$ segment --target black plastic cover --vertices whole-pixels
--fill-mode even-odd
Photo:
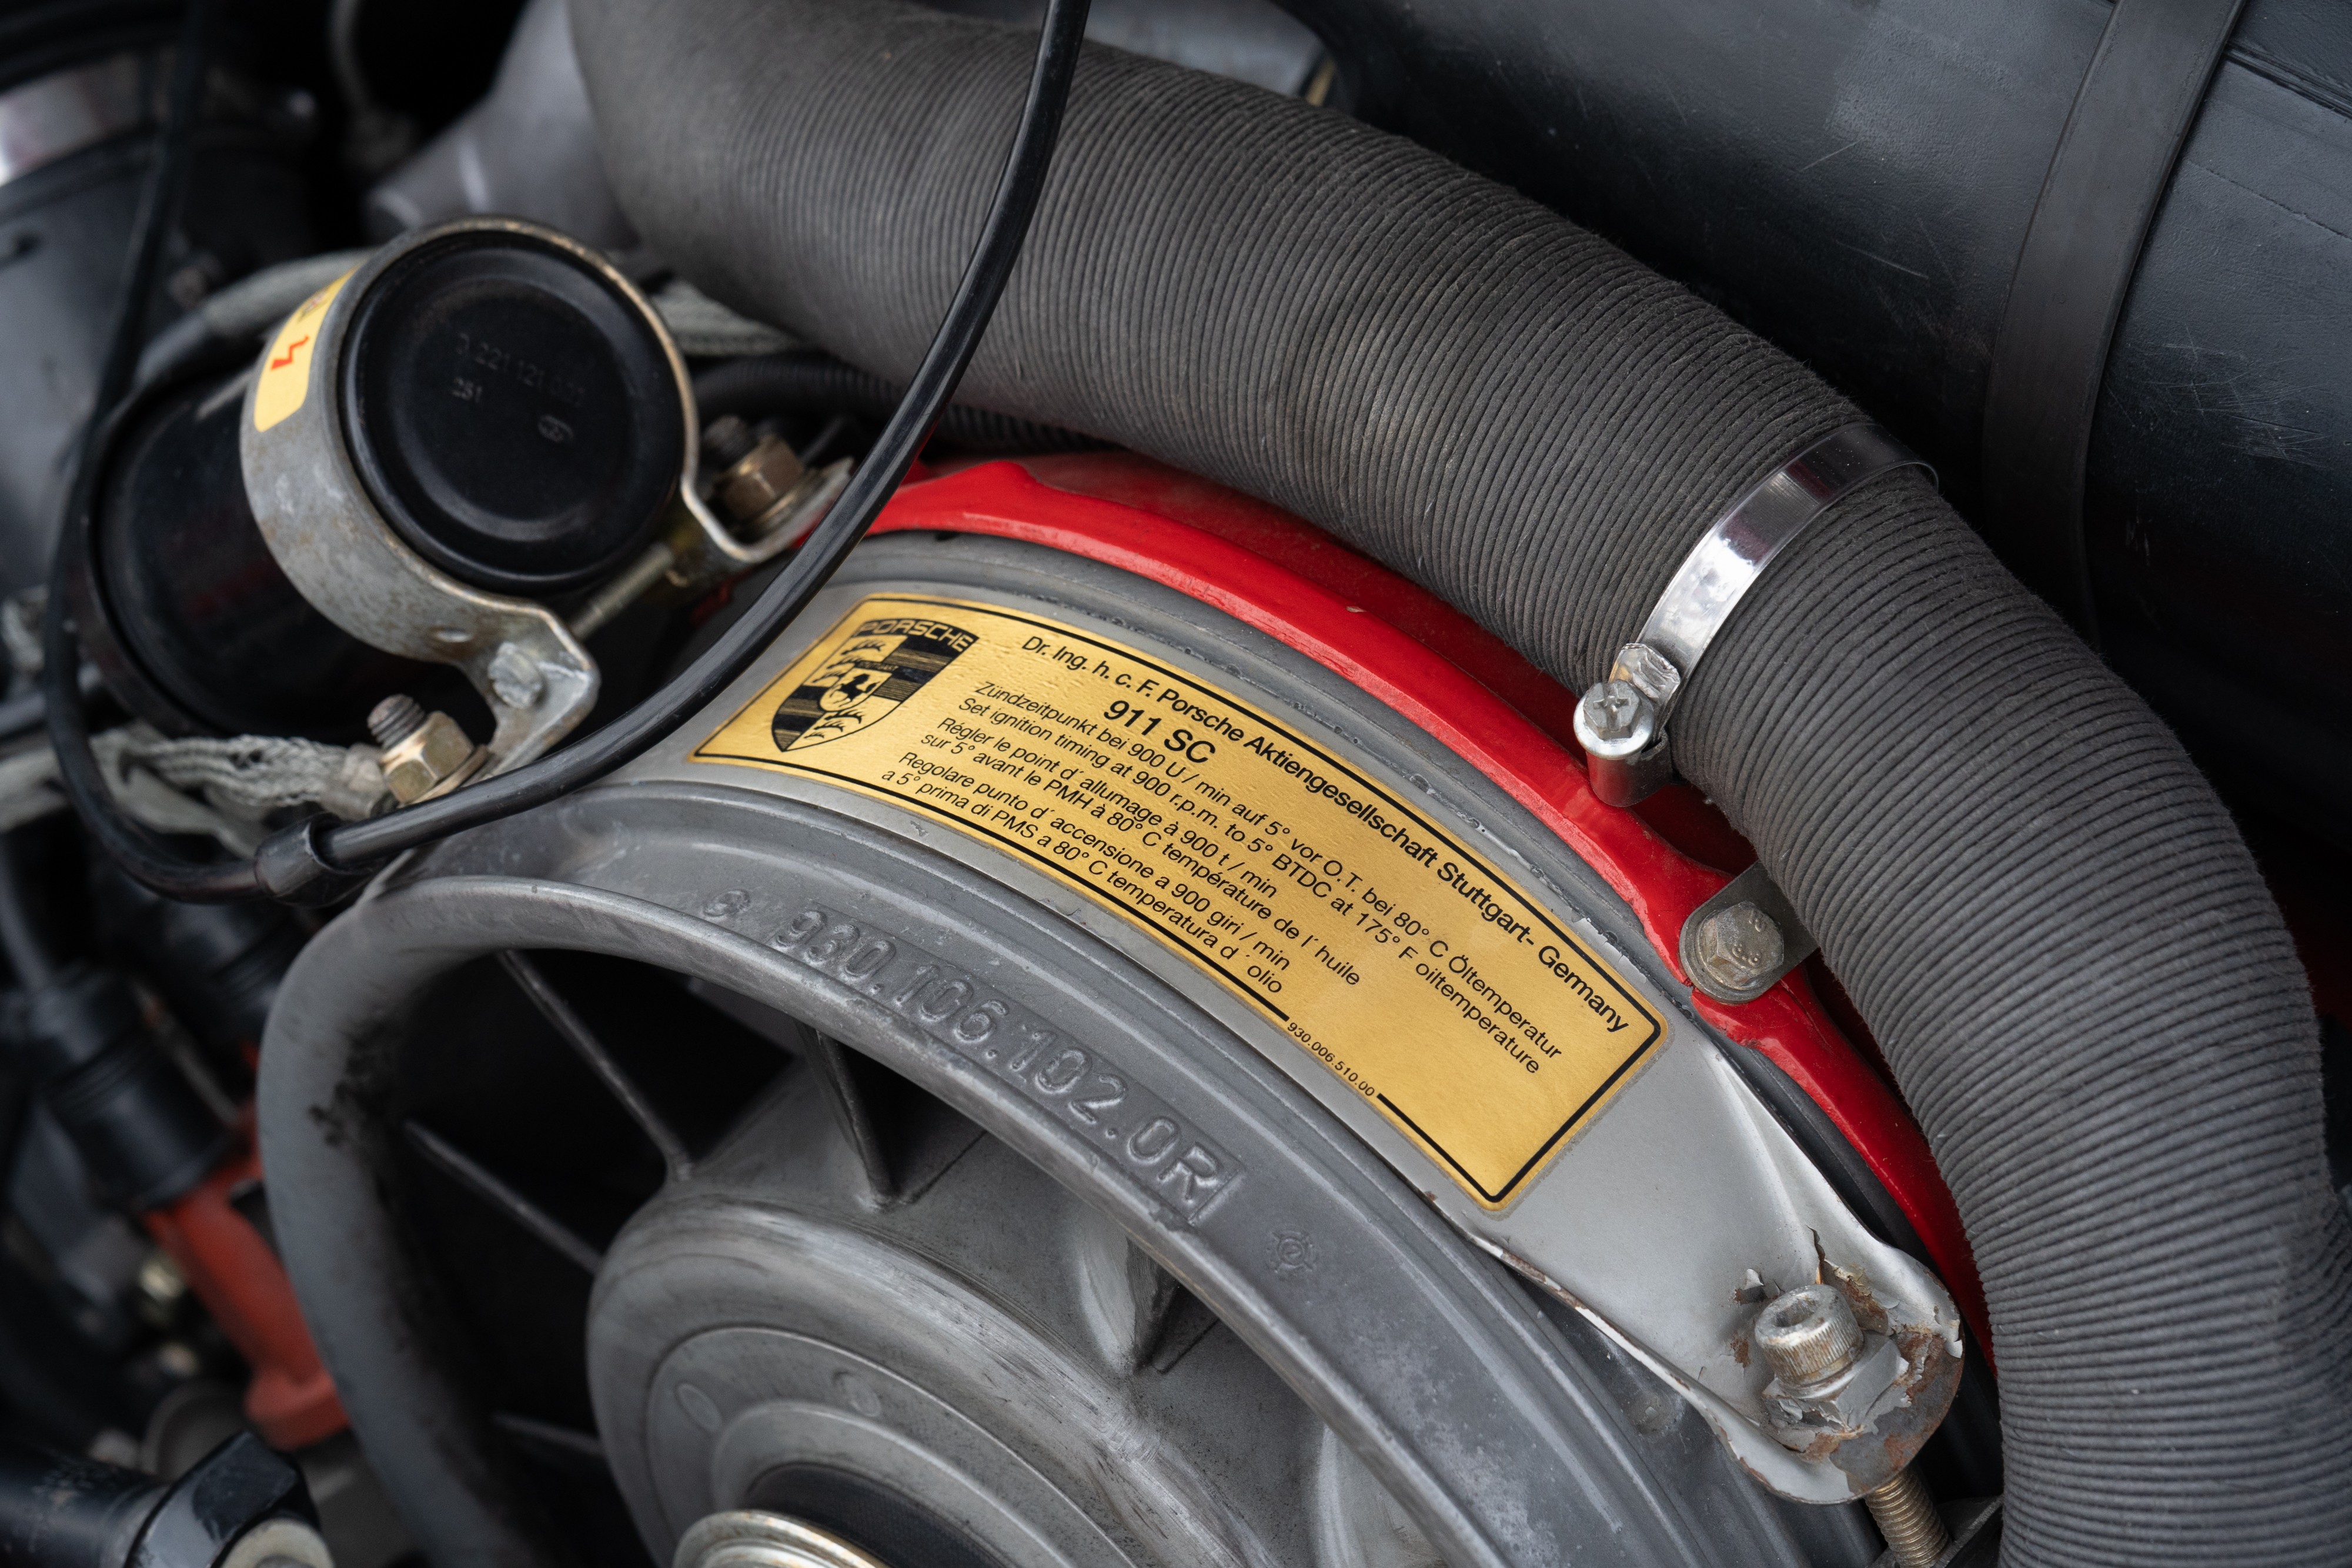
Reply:
[[[336,743],[365,739],[365,715],[386,694],[404,690],[461,718],[478,722],[481,706],[456,671],[399,658],[352,638],[310,604],[287,579],[259,532],[246,493],[238,448],[243,378],[205,373],[200,360],[186,378],[152,388],[99,453],[106,470],[93,513],[89,580],[73,584],[85,647],[120,701],[168,733],[298,735]]]
[[[350,326],[341,370],[346,438],[366,486],[387,518],[411,548],[459,580],[494,591],[543,594],[584,585],[615,570],[647,543],[684,464],[685,417],[676,371],[651,326],[609,280],[570,254],[527,235],[495,232],[457,235],[407,256],[368,288]]]

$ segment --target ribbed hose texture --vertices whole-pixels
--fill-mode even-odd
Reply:
[[[893,413],[905,389],[824,354],[794,351],[730,360],[702,371],[694,380],[698,413],[706,422],[729,413],[749,420],[782,413],[854,414],[881,423]],[[945,444],[971,454],[1005,453],[1031,454],[1090,449],[1101,444],[1079,434],[956,402],[945,410],[934,434]]]
[[[1833,509],[1771,569],[1702,667],[1675,723],[1677,763],[1754,841],[1878,1036],[1960,1204],[1992,1303],[2008,1468],[2009,1564],[2340,1563],[2352,1557],[2352,1236],[2323,1178],[2317,1044],[2307,988],[2274,908],[2231,821],[2168,732],[1983,547],[1919,477],[1880,479]],[[1048,197],[962,396],[1133,447],[1293,509],[1442,595],[1577,688],[1633,632],[1691,543],[1727,502],[1853,409],[1790,359],[1560,217],[1413,146],[1298,101],[1100,49],[1081,67]],[[574,0],[573,21],[610,169],[631,219],[701,287],[893,380],[912,371],[972,243],[1016,113],[1032,45],[1021,34],[878,0]]]

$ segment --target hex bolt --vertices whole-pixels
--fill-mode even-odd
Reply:
[[[1706,977],[1726,991],[1743,992],[1754,989],[1780,970],[1788,955],[1786,942],[1779,925],[1756,904],[1742,902],[1715,912],[1700,925],[1692,941],[1692,956],[1706,971]]]
[[[1782,1386],[1817,1387],[1851,1370],[1864,1348],[1864,1335],[1843,1291],[1825,1283],[1812,1283],[1783,1293],[1759,1312],[1752,1340]],[[1896,1568],[1930,1568],[1949,1546],[1950,1538],[1928,1492],[1915,1472],[1904,1469],[1863,1497],[1889,1546]]]
[[[371,712],[367,720],[367,727],[380,747],[388,748],[415,733],[425,724],[426,716],[421,705],[413,696],[397,693],[382,700]]]

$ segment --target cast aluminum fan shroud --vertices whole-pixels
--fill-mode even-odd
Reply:
[[[1379,1157],[1298,1083],[1068,897],[975,869],[944,833],[877,806],[742,788],[717,768],[679,770],[666,750],[608,788],[453,842],[403,866],[312,945],[288,988],[265,1054],[264,1137],[289,1267],[373,1458],[439,1558],[545,1560],[513,1502],[532,1489],[515,1445],[602,1453],[656,1557],[704,1512],[769,1500],[818,1513],[810,1475],[857,1477],[997,1563],[1867,1563],[1876,1547],[1856,1510],[1790,1507],[1754,1486],[1686,1405],[1569,1311],[1507,1271],[1432,1209],[1427,1184]],[[860,998],[771,938],[812,908],[889,941],[898,965],[958,977],[1088,1051],[1244,1176],[1191,1216],[1172,1209],[1026,1087],[980,1070],[937,1020]],[[838,591],[946,580],[1043,594],[1164,635],[1192,635],[1227,681],[1274,684],[1407,767],[1444,761],[1424,735],[1293,652],[1125,573],[1021,546],[924,534],[866,546]],[[540,1234],[536,1270],[598,1268],[585,1347],[598,1437],[546,1411],[497,1406],[496,1351],[466,1340],[496,1309],[450,1307],[498,1243],[437,1258],[420,1195],[438,1181],[440,1202]],[[606,1039],[629,1009],[594,995],[549,1004],[572,1034],[451,1124],[402,1064],[453,1015],[436,995],[469,974],[523,994],[478,959],[514,951],[609,955],[632,966],[540,957],[549,998],[620,980],[669,1002],[671,1019]],[[515,1168],[512,1117],[562,1074],[638,1103],[637,1184],[597,1205],[564,1196],[562,1173]],[[696,1132],[660,1133],[662,1092],[639,1069],[677,1083],[725,1020],[790,1066]],[[1608,891],[1482,780],[1449,786],[1553,879],[1639,940]]]

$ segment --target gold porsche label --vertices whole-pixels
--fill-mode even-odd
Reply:
[[[1380,1110],[1487,1208],[1502,1208],[1610,1096],[1664,1035],[1663,1023],[1612,971],[1487,862],[1379,785],[1261,710],[1161,662],[1055,622],[949,600],[887,595],[869,598],[691,754],[699,762],[749,765],[832,782],[916,810],[1024,858],[1158,936],[1284,1029],[1303,1051]]]

